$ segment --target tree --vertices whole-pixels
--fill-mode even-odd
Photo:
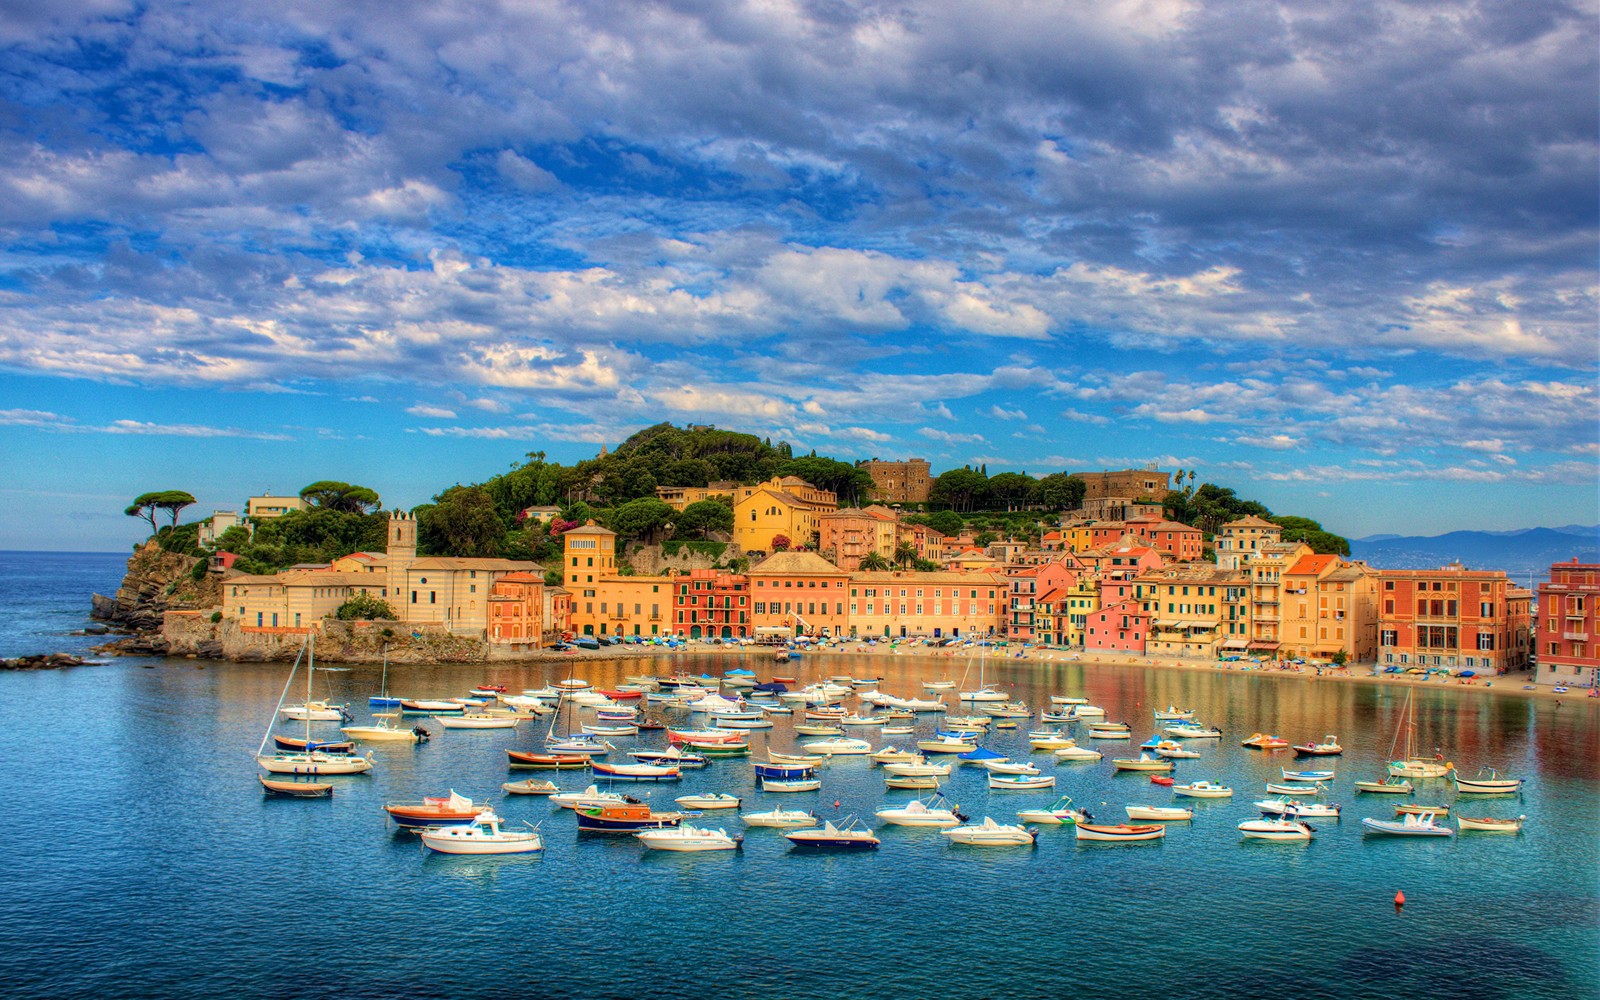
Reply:
[[[1313,519],[1297,516],[1271,516],[1270,520],[1282,527],[1282,539],[1287,542],[1302,542],[1312,548],[1317,554],[1334,554],[1348,557],[1350,550],[1348,539],[1325,530],[1319,522]]]
[[[946,536],[957,536],[965,526],[963,518],[958,514],[950,510],[935,512],[928,516],[928,525]]]
[[[191,493],[180,490],[165,490],[145,493],[137,497],[123,512],[128,516],[139,517],[150,521],[153,535],[158,531],[154,514],[159,510],[168,513],[171,519],[171,526],[175,527],[180,510],[197,502]]]
[[[961,512],[970,511],[987,499],[989,494],[988,479],[980,472],[967,468],[946,471],[936,478],[930,490],[929,499],[931,504]]]
[[[458,486],[451,487],[435,498],[436,503],[418,510],[419,545],[427,554],[469,557],[491,557],[497,553],[505,528],[489,493],[481,487]]]
[[[841,507],[854,505],[869,496],[874,484],[870,474],[865,470],[850,463],[813,455],[784,461],[776,470],[779,476],[796,476],[820,488],[836,493]]]
[[[1330,660],[1334,666],[1342,667],[1346,665],[1348,661],[1347,653],[1341,649],[1334,652]]]
[[[387,602],[366,592],[360,592],[347,599],[332,616],[340,620],[395,620],[397,616]]]
[[[676,513],[671,506],[653,497],[643,497],[622,504],[613,510],[608,526],[620,535],[652,541],[662,528],[675,518]]]
[[[867,572],[879,572],[891,570],[893,564],[878,552],[872,551],[862,558],[859,564],[859,570]]]
[[[987,479],[990,493],[996,503],[1005,505],[1008,511],[1016,506],[1027,502],[1037,481],[1024,473],[1003,472]]]
[[[141,518],[147,520],[151,527],[151,535],[155,534],[157,528],[154,515],[156,509],[149,500],[159,494],[149,493],[141,496],[126,508],[124,512],[127,516]]]
[[[360,514],[372,513],[381,507],[380,497],[376,492],[366,487],[338,481],[318,481],[304,487],[298,494],[303,500],[317,508]]]
[[[1068,475],[1064,473],[1054,473],[1037,480],[1033,485],[1031,498],[1034,503],[1054,510],[1070,510],[1081,506],[1087,488],[1085,483],[1080,477]]]
[[[731,507],[721,501],[710,499],[688,504],[674,519],[675,527],[674,532],[675,536],[685,536],[694,533],[705,539],[713,531],[727,533],[733,531],[733,512]]]
[[[903,569],[917,558],[917,553],[914,545],[909,542],[901,542],[896,545],[893,557],[894,561]]]
[[[789,550],[792,544],[792,540],[788,536],[781,534],[777,534],[772,539],[771,546],[773,552],[781,552]]]
[[[981,548],[986,547],[994,542],[997,537],[995,533],[991,531],[984,531],[977,535],[974,540],[974,544]]]

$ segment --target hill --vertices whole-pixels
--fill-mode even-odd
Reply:
[[[1551,564],[1576,557],[1585,562],[1600,561],[1600,526],[1568,526],[1560,528],[1534,528],[1508,532],[1460,531],[1429,537],[1401,536],[1376,536],[1351,540],[1352,557],[1382,568],[1433,568],[1458,560],[1471,568],[1503,569],[1515,580],[1526,585],[1531,574],[1535,584],[1547,576]]]

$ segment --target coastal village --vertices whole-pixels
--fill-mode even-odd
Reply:
[[[872,479],[871,503],[842,507],[836,494],[791,475],[753,483],[713,482],[703,487],[658,487],[656,495],[676,512],[713,497],[732,506],[731,550],[747,556],[747,568],[695,568],[638,574],[620,560],[627,539],[593,521],[563,527],[560,569],[521,559],[418,556],[418,520],[404,511],[388,513],[386,551],[355,551],[324,564],[300,565],[267,576],[239,573],[225,550],[213,551],[209,570],[220,578],[221,605],[213,609],[166,611],[163,632],[169,639],[225,630],[246,640],[281,637],[285,649],[360,595],[383,602],[395,618],[362,623],[399,640],[434,636],[476,644],[482,659],[530,659],[582,636],[599,643],[648,643],[676,639],[748,642],[837,639],[941,642],[979,637],[1018,646],[1173,661],[1261,661],[1485,678],[1528,670],[1540,686],[1595,685],[1600,663],[1596,608],[1600,603],[1600,565],[1556,563],[1536,596],[1498,570],[1452,565],[1422,570],[1375,567],[1284,539],[1281,525],[1253,515],[1223,523],[1214,535],[1164,517],[1160,499],[1173,486],[1171,473],[1153,468],[1073,473],[1086,484],[1082,502],[1036,536],[990,538],[969,526],[951,535],[905,519],[903,511],[926,505],[933,480],[928,462],[913,460],[859,462]],[[213,545],[230,526],[253,524],[305,508],[300,496],[255,496],[239,512],[219,512],[200,524],[200,540]],[[524,510],[529,519],[558,521],[559,507]]]

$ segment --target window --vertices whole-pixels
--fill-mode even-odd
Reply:
[[[1479,633],[1477,637],[1477,649],[1482,650],[1493,650],[1495,647],[1495,636],[1491,633]]]

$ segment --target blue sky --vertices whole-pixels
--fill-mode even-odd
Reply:
[[[717,423],[845,458],[926,456],[938,469],[976,462],[1039,474],[1159,461],[1352,535],[1599,522],[1597,20],[1592,5],[1543,2],[1282,4],[1120,0],[1104,3],[280,3],[246,20],[233,5],[21,0],[0,10],[0,443],[12,471],[0,493],[0,548],[123,549],[140,534],[121,508],[146,489],[188,488],[208,510],[327,477],[362,482],[402,507],[502,470],[531,449],[570,462],[657,420]]]

